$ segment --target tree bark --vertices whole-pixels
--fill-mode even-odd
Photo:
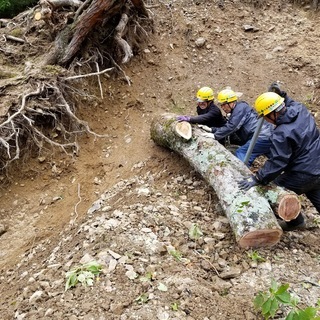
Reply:
[[[47,63],[51,64],[56,63],[62,65],[67,64],[76,54],[79,50],[83,42],[94,27],[104,19],[111,17],[115,14],[121,12],[120,8],[125,5],[126,1],[124,0],[94,0],[89,7],[75,22],[71,27],[69,26],[59,34],[55,42],[55,50],[49,57]]]
[[[237,242],[242,248],[251,248],[269,246],[276,244],[280,239],[282,231],[270,206],[266,198],[260,194],[258,188],[252,188],[246,192],[241,191],[238,187],[238,181],[251,174],[250,170],[238,159],[217,141],[203,136],[203,131],[192,125],[193,134],[191,139],[187,140],[178,135],[175,128],[177,124],[174,114],[164,114],[154,118],[151,125],[151,138],[159,145],[170,149],[176,152],[185,158],[203,177],[214,189],[219,199],[221,205],[229,221]]]
[[[148,13],[145,7],[143,0],[131,0],[132,3],[136,8],[141,15],[148,17]]]

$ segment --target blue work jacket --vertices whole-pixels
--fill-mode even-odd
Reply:
[[[294,171],[314,175],[320,175],[320,134],[315,122],[315,119],[304,105],[291,99],[286,97],[285,102],[286,108],[283,113],[279,116],[276,122],[276,126],[271,137],[271,146],[269,159],[262,168],[258,171],[257,176],[260,181],[265,184],[273,180],[283,172],[289,172]]]
[[[249,140],[251,139],[257,126],[258,116],[254,109],[247,103],[243,101],[238,101],[236,105],[232,111],[230,116],[227,122],[223,127],[219,128],[211,128],[216,140],[222,139],[234,133],[236,133],[240,140],[241,140],[241,144],[245,144]],[[273,126],[265,122],[262,127],[259,136],[260,139],[268,139],[273,131]]]

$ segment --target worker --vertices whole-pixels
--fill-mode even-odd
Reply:
[[[236,150],[235,154],[237,158],[244,162],[252,138],[258,123],[258,115],[248,103],[244,101],[238,101],[238,96],[234,91],[228,88],[219,92],[217,97],[218,103],[221,108],[228,116],[228,121],[224,126],[220,127],[202,128],[210,133],[208,136],[218,140],[222,139],[235,133],[240,138],[240,147]],[[270,143],[269,138],[273,130],[273,125],[265,122],[262,127],[248,162],[248,166],[251,166],[253,162],[258,156],[263,155],[268,156],[271,144]]]
[[[177,116],[177,121],[185,121],[189,122],[193,124],[200,124],[205,125],[211,127],[219,127],[223,126],[226,122],[226,120],[223,116],[220,110],[214,103],[214,94],[213,90],[209,87],[201,87],[197,92],[196,96],[197,102],[197,106],[196,110],[197,112],[197,116],[189,116],[187,115]]]
[[[276,126],[271,137],[271,145],[269,158],[256,174],[239,182],[240,189],[244,190],[248,190],[252,187],[260,184],[265,185],[272,181],[278,185],[293,191],[299,195],[304,193],[320,214],[320,134],[315,122],[314,118],[305,106],[301,103],[293,100],[285,94],[285,98],[274,92],[267,92],[262,94],[256,99],[254,107],[258,114],[266,120]],[[284,231],[289,231],[297,229],[304,229],[306,225],[304,217],[301,212],[297,218],[288,222],[280,221],[279,223]]]

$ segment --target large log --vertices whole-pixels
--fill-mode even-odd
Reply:
[[[282,230],[267,199],[260,193],[263,192],[256,187],[245,192],[240,190],[237,182],[251,174],[250,170],[238,159],[223,146],[218,142],[213,139],[205,137],[202,130],[193,125],[192,138],[188,140],[182,137],[177,133],[176,128],[177,123],[173,114],[163,114],[154,118],[151,125],[151,138],[159,145],[171,149],[185,158],[203,177],[214,189],[235,235],[236,240],[241,247],[246,248],[251,248],[269,246],[276,244],[280,239],[282,234]],[[273,201],[275,206],[278,199],[273,195]]]

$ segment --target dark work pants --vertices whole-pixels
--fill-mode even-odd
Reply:
[[[278,185],[286,188],[293,191],[299,195],[304,193],[311,202],[320,214],[320,175],[316,176],[298,172],[288,172],[282,174],[273,181]],[[290,221],[288,224],[295,225],[299,224],[303,222],[303,217],[301,212],[296,219]]]

